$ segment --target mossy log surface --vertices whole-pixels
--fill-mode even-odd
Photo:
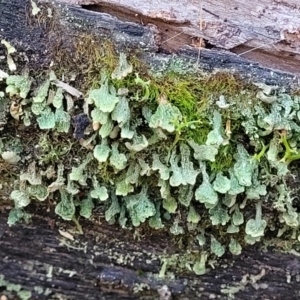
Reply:
[[[19,225],[9,228],[7,224],[8,211],[3,207],[0,217],[0,277],[6,284],[0,284],[0,291],[8,291],[11,284],[20,284],[23,290],[32,292],[32,299],[159,299],[157,288],[167,285],[174,299],[228,299],[230,294],[234,294],[236,299],[299,299],[300,284],[299,279],[299,259],[293,255],[261,250],[257,247],[248,247],[239,257],[225,256],[206,274],[200,277],[192,274],[183,274],[171,267],[167,270],[176,275],[175,279],[158,279],[164,255],[179,254],[183,251],[169,235],[154,232],[150,235],[141,231],[140,240],[134,240],[132,232],[123,230],[116,226],[108,226],[100,215],[101,222],[87,221],[81,223],[84,230],[84,236],[76,236],[74,241],[68,240],[58,233],[58,228],[68,232],[73,224],[59,223],[58,217],[44,211],[34,210],[32,223],[28,225]],[[16,47],[19,54],[17,63],[20,72],[25,65],[31,69],[49,66],[52,58],[50,50],[53,45],[67,50],[69,46],[69,36],[73,34],[92,33],[103,39],[110,39],[119,50],[132,48],[139,50],[140,57],[150,64],[161,64],[171,57],[177,56],[190,61],[197,61],[198,49],[193,48],[177,49],[175,53],[166,53],[157,40],[157,32],[150,26],[122,21],[111,15],[84,9],[78,6],[67,5],[55,6],[60,14],[55,14],[54,23],[59,23],[66,30],[58,32],[49,29],[49,24],[41,22],[30,23],[30,1],[16,0],[0,0],[0,39],[5,39]],[[236,73],[247,80],[297,87],[298,79],[296,75],[272,70],[254,63],[232,53],[221,50],[201,49],[199,65],[206,71],[223,70]],[[6,58],[0,60],[0,67],[6,68]],[[0,57],[4,56],[5,48],[0,46]]]

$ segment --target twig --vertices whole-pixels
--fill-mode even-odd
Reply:
[[[199,65],[201,51],[201,48],[203,40],[204,39],[200,38],[199,43],[198,55],[196,64],[197,64],[198,67]],[[202,0],[200,2],[200,26],[199,24],[200,28],[200,29],[201,34],[203,29],[202,26],[202,15],[203,9],[202,4]]]
[[[183,32],[184,31],[180,32],[173,36],[162,42],[161,44],[163,44],[169,41],[170,40],[174,39],[175,38],[183,33]]]
[[[246,51],[239,54],[237,55],[240,56],[241,56],[245,54],[261,48],[267,45],[272,45],[277,51],[281,51],[273,44],[280,42],[284,40],[285,39],[280,39],[280,40],[273,42],[272,42],[259,46]]]

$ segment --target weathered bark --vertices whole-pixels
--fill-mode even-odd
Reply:
[[[299,74],[299,55],[300,51],[299,24],[300,19],[299,4],[297,0],[273,1],[269,0],[261,1],[251,1],[247,2],[239,0],[230,1],[226,0],[221,1],[215,0],[206,1],[180,0],[162,1],[152,0],[148,1],[130,0],[114,0],[110,1],[100,0],[62,0],[62,2],[84,5],[87,9],[103,12],[112,13],[121,17],[125,20],[130,20],[145,24],[149,23],[157,25],[160,34],[165,48],[178,49],[185,45],[195,46],[197,38],[204,39],[203,47],[225,49],[233,53],[237,53],[243,57],[259,63],[268,68]]]
[[[179,259],[185,253],[166,235],[162,235],[154,232],[152,236],[141,236],[140,241],[134,240],[131,233],[122,231],[113,226],[109,226],[104,222],[98,223],[83,222],[84,236],[75,236],[74,242],[58,235],[58,228],[63,225],[58,222],[54,225],[50,226],[55,217],[34,217],[31,225],[18,225],[10,228],[6,225],[7,215],[3,212],[0,216],[0,243],[1,247],[0,256],[0,275],[4,275],[4,279],[10,283],[21,284],[23,289],[31,291],[33,299],[159,299],[157,290],[163,285],[167,285],[174,299],[210,299],[214,297],[220,299],[228,299],[231,293],[237,299],[299,299],[299,260],[293,255],[275,253],[271,251],[263,252],[255,247],[244,250],[240,256],[234,257],[227,255],[222,259],[218,267],[199,277],[191,274],[177,274],[171,266],[168,271],[173,272],[177,275],[175,279],[161,279],[157,277],[161,266],[161,259],[165,253],[172,254],[176,253]],[[47,295],[37,293],[33,287],[42,287],[44,291],[48,289]],[[140,287],[142,292],[134,293]]]
[[[175,299],[210,299],[214,296],[226,300],[233,293],[236,299],[299,299],[300,284],[298,278],[299,263],[297,257],[289,254],[265,252],[256,247],[249,247],[239,257],[226,256],[218,262],[217,267],[201,277],[189,273],[181,274],[171,266],[167,269],[176,275],[175,279],[160,279],[154,275],[159,273],[164,255],[178,254],[178,258],[185,253],[166,233],[141,234],[140,241],[134,241],[131,232],[122,230],[116,226],[109,226],[103,222],[83,222],[84,236],[76,236],[75,241],[66,240],[56,230],[64,224],[60,224],[55,216],[41,217],[36,209],[31,225],[19,225],[9,228],[6,223],[7,213],[5,209],[0,215],[0,276],[4,276],[5,284],[0,280],[0,291],[12,284],[21,284],[23,290],[32,291],[32,299],[147,299],[158,298],[157,288],[167,285]],[[293,30],[274,23],[263,23],[266,19],[258,17],[243,28],[242,17],[246,16],[250,10],[244,3],[237,5],[239,11],[243,9],[244,13],[235,18],[234,10],[217,8],[210,2],[203,5],[203,19],[205,23],[200,33],[197,24],[201,8],[196,4],[195,12],[187,17],[177,15],[181,6],[177,6],[173,16],[167,15],[162,16],[150,15],[151,7],[147,8],[135,3],[135,9],[126,1],[127,10],[120,14],[122,2],[111,1],[109,6],[103,1],[99,2],[102,13],[91,11],[100,7],[89,7],[89,11],[78,6],[67,5],[59,7],[60,19],[55,19],[65,31],[58,32],[49,30],[45,24],[31,24],[27,17],[30,1],[16,0],[0,0],[0,38],[10,41],[19,51],[20,68],[24,66],[24,60],[29,67],[49,65],[51,60],[50,46],[59,40],[60,47],[68,47],[68,35],[87,31],[99,37],[109,37],[120,51],[125,48],[140,49],[140,57],[151,65],[168,63],[175,56],[181,57],[189,63],[197,61],[199,50],[195,47],[189,47],[187,42],[192,35],[206,39],[211,45],[234,51],[239,47],[257,47],[266,43],[264,50],[270,51],[270,39],[281,39],[280,33],[293,34]],[[242,78],[273,84],[296,87],[298,83],[298,71],[289,67],[295,62],[277,57],[276,69],[271,69],[225,50],[200,48],[199,66],[206,71],[222,70],[238,73]],[[286,18],[297,18],[292,7],[283,3],[279,3],[276,12],[285,9]],[[275,45],[286,54],[290,53],[294,54],[299,50],[297,44],[291,51],[282,41]],[[176,43],[163,43],[167,38],[181,31],[180,38]],[[167,1],[142,1],[138,4],[151,5]],[[128,22],[136,20],[133,11],[138,13],[143,21],[138,23]],[[225,36],[215,34],[218,25],[225,32]],[[170,30],[167,37],[161,32],[161,28]],[[270,37],[263,37],[268,27],[271,33]],[[135,289],[143,288],[144,283],[144,292],[133,293]],[[215,13],[208,12],[207,4],[212,5],[212,9]],[[145,26],[141,24],[145,21],[156,26]],[[272,57],[277,54],[272,52],[263,54]],[[106,13],[107,12],[119,15],[120,19]],[[5,60],[1,60],[0,65],[5,68]],[[33,287],[41,287],[44,291],[39,295],[39,289]],[[262,10],[258,15],[269,16]],[[0,48],[0,56],[4,54],[4,48]],[[184,9],[189,8],[189,1]]]
[[[69,36],[82,32],[92,33],[99,37],[111,39],[117,49],[131,48],[141,50],[141,58],[147,62],[156,65],[168,65],[174,56],[178,56],[186,60],[187,64],[198,64],[200,68],[208,72],[221,71],[231,72],[237,74],[241,77],[253,81],[262,82],[272,85],[283,85],[298,88],[298,72],[294,67],[293,71],[284,65],[291,63],[284,58],[277,57],[276,64],[269,68],[231,52],[218,47],[214,49],[190,47],[192,36],[180,34],[177,38],[173,38],[178,32],[178,22],[174,24],[168,20],[147,17],[147,26],[143,26],[143,21],[138,23],[129,22],[124,20],[137,21],[132,17],[133,11],[122,10],[122,19],[106,14],[106,10],[118,14],[113,3],[108,6],[87,7],[90,9],[103,10],[103,14],[72,5],[59,5],[60,20],[55,21],[61,23],[65,35],[56,33],[47,34],[44,23],[34,26],[28,26],[28,14],[30,14],[30,3],[22,4],[17,1],[12,2],[1,0],[1,14],[0,27],[4,30],[0,32],[0,37],[16,43],[19,51],[24,51],[30,62],[38,61],[38,65],[45,64],[50,64],[51,53],[48,53],[48,48],[57,42],[60,47],[68,47]],[[0,48],[0,55],[4,55],[4,48]],[[261,60],[268,61],[263,54]],[[6,61],[2,60],[2,64]]]

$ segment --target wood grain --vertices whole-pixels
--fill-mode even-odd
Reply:
[[[188,36],[190,41],[180,39],[175,47],[179,48],[186,44],[192,45],[195,39],[203,39],[210,48],[214,47],[228,50],[270,68],[298,74],[300,54],[300,3],[295,0],[278,1],[268,0],[261,1],[257,0],[250,1],[236,0],[209,0],[205,1],[197,0],[173,0],[167,1],[151,0],[147,1],[133,0],[60,0],[66,3],[80,5],[90,9],[104,12],[111,11],[115,8],[120,11],[132,12],[139,19],[147,18],[148,22],[152,21],[154,23],[162,21],[166,24],[177,24],[177,31],[173,35],[176,43],[177,34]],[[168,35],[164,35],[164,40],[172,38]],[[160,28],[162,35],[164,28]]]

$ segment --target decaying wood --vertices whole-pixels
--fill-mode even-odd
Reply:
[[[5,280],[15,284],[21,284],[23,289],[31,291],[33,299],[160,299],[157,290],[166,284],[174,299],[227,299],[234,295],[236,299],[299,299],[300,295],[299,271],[300,263],[298,258],[292,255],[267,252],[262,252],[254,247],[244,250],[240,256],[234,257],[227,255],[223,258],[217,268],[211,270],[201,277],[190,274],[177,274],[176,279],[158,278],[162,262],[159,258],[164,257],[165,253],[172,254],[177,253],[179,259],[184,254],[182,250],[170,240],[168,236],[155,233],[151,236],[139,236],[140,240],[134,240],[130,232],[122,231],[113,226],[108,225],[104,222],[100,224],[82,221],[85,232],[84,236],[78,236],[74,233],[74,242],[58,233],[58,228],[66,225],[61,224],[50,217],[35,216],[31,225],[19,225],[9,228],[6,223],[7,213],[0,213],[0,275],[4,276]],[[47,293],[38,294],[36,287],[42,287]],[[68,224],[63,231],[72,232],[72,225]],[[174,268],[170,267],[167,271],[174,272]]]
[[[173,59],[179,57],[185,59],[187,64],[197,64],[202,69],[209,72],[223,71],[235,73],[241,77],[252,81],[263,82],[272,85],[281,85],[298,89],[298,72],[277,71],[287,63],[285,59],[278,60],[276,68],[269,68],[231,52],[220,49],[198,48],[185,43],[186,38],[190,41],[191,36],[178,35],[180,43],[175,48],[166,42],[169,36],[178,33],[178,26],[182,26],[181,21],[176,23],[162,20],[144,25],[143,21],[138,23],[132,22],[130,15],[125,13],[121,19],[107,13],[84,9],[77,5],[60,4],[54,5],[60,12],[60,18],[54,21],[61,24],[63,32],[54,31],[49,34],[42,24],[28,27],[28,13],[30,13],[30,2],[17,0],[12,3],[6,0],[1,0],[0,5],[1,12],[0,27],[0,39],[6,39],[17,47],[18,51],[23,52],[27,59],[32,65],[35,61],[37,65],[50,65],[51,59],[50,46],[59,41],[60,47],[68,48],[68,41],[70,36],[77,35],[81,32],[86,32],[94,34],[99,37],[110,38],[118,50],[135,49],[141,49],[141,57],[151,65],[169,65]],[[114,2],[110,2],[109,11],[118,15],[117,11],[112,9]],[[5,48],[0,46],[0,56],[5,58]],[[163,32],[159,29],[162,25],[168,32],[168,36],[164,36]],[[5,64],[5,59],[1,59],[0,64]],[[11,24],[15,24],[12,31],[10,28]],[[264,56],[263,60],[268,61]],[[175,30],[172,26],[176,26]],[[172,44],[174,39],[171,39]]]
[[[0,216],[0,277],[7,285],[0,284],[0,291],[6,290],[8,284],[21,284],[22,289],[31,291],[34,299],[160,299],[157,290],[166,284],[174,299],[228,299],[232,294],[237,299],[300,299],[299,262],[297,257],[290,254],[274,253],[270,250],[265,253],[254,247],[244,250],[241,256],[235,257],[228,255],[206,274],[200,277],[188,272],[180,274],[176,268],[169,266],[167,270],[176,274],[176,279],[158,278],[164,255],[178,254],[178,259],[185,253],[168,235],[154,232],[152,236],[141,232],[140,241],[133,239],[132,232],[122,230],[115,226],[109,226],[104,222],[82,222],[84,236],[74,235],[74,242],[58,233],[58,228],[66,227],[63,231],[72,232],[71,224],[58,223],[57,217],[36,210],[31,224],[7,227],[7,211],[3,210]],[[274,84],[298,87],[298,70],[288,67],[297,62],[297,28],[291,25],[298,20],[297,1],[281,2],[262,1],[253,14],[254,0],[249,4],[239,1],[223,1],[223,6],[217,1],[203,1],[203,27],[199,29],[201,1],[113,1],[82,1],[81,4],[96,4],[99,8],[66,4],[59,6],[55,4],[60,14],[57,20],[64,30],[60,32],[52,31],[41,23],[29,24],[30,1],[16,0],[0,0],[0,39],[5,39],[17,48],[20,55],[19,71],[25,64],[32,69],[36,65],[48,67],[52,61],[49,50],[52,43],[59,41],[61,47],[68,48],[68,36],[88,32],[100,37],[111,38],[117,49],[138,48],[142,59],[152,65],[168,64],[174,57],[179,57],[189,63],[198,61],[199,50],[191,38],[204,39],[216,49],[201,48],[199,66],[207,71],[224,70],[237,73],[244,78]],[[255,50],[251,53],[276,59],[276,66],[271,69],[232,53],[240,47],[253,48],[262,46],[263,53]],[[6,68],[5,49],[0,45],[0,67]],[[169,42],[163,43],[175,33],[180,35]],[[169,30],[167,36],[162,32],[162,28]],[[287,57],[294,54],[294,61]],[[165,8],[166,3],[170,4],[169,9]],[[276,13],[280,15],[276,22]],[[288,47],[288,36],[291,40]]]
[[[122,17],[126,20],[133,20],[137,22],[157,24],[163,41],[170,40],[164,45],[176,49],[180,48],[184,45],[196,45],[197,38],[204,40],[208,48],[215,48],[224,49],[261,64],[265,67],[292,73],[299,75],[300,33],[300,6],[299,1],[295,0],[276,1],[270,0],[261,1],[257,0],[250,1],[236,0],[211,0],[207,1],[195,0],[173,0],[167,1],[151,0],[147,1],[133,0],[62,0],[63,2],[77,4],[96,11],[113,13]]]

